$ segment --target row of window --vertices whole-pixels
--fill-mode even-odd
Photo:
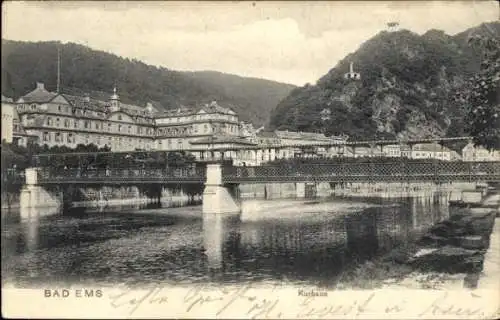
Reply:
[[[42,132],[42,142],[69,143],[67,144],[81,143],[88,144],[93,143],[97,145],[102,145],[106,144],[110,146],[119,144],[117,145],[127,144],[135,146],[149,145],[153,141],[146,139],[129,138],[121,137],[115,137],[109,136],[107,137],[99,135],[91,135],[87,134],[83,135],[78,135],[73,133],[55,132]]]
[[[195,133],[208,133],[215,131],[220,131],[228,133],[238,133],[238,128],[235,126],[230,126],[214,127],[205,123],[203,126],[203,130],[200,132],[198,125],[193,125],[192,127],[172,128],[161,128],[157,129],[157,134],[160,136],[166,135],[169,136],[183,135]]]
[[[65,113],[80,116],[92,117],[101,118],[105,117],[105,112],[97,110],[84,109],[70,106],[66,105],[58,105],[57,108],[58,112]],[[153,123],[153,119],[143,117],[147,115],[147,111],[138,112],[140,111],[133,111],[131,112],[137,115],[133,118],[137,121],[144,123]],[[22,111],[29,110],[35,111],[39,109],[37,104],[31,104],[30,106],[23,104],[18,104],[18,111]],[[119,120],[122,120],[122,115],[118,115]],[[47,108],[43,108],[45,110]]]
[[[65,128],[71,128],[69,127],[79,128],[82,123],[84,129],[107,130],[105,131],[112,132],[127,133],[143,134],[153,135],[153,128],[144,128],[140,126],[135,127],[131,125],[113,124],[109,122],[107,123],[99,121],[83,120],[73,119],[73,121],[66,118],[61,121],[60,118],[55,118],[55,120],[49,116],[46,120],[46,125],[49,126],[61,127],[61,125]]]
[[[218,114],[206,114],[200,115],[199,114],[195,115],[178,117],[174,117],[162,118],[157,120],[158,123],[176,123],[192,121],[199,120],[214,120],[219,119],[231,121],[237,121],[237,117],[235,116],[226,115]]]
[[[448,154],[439,152],[434,153],[432,152],[415,152],[415,157],[430,157],[428,158],[435,157],[444,157],[448,156]]]

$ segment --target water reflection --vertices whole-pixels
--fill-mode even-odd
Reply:
[[[228,251],[233,252],[239,240],[238,232],[240,221],[240,216],[236,214],[231,215],[211,214],[204,214],[202,223],[203,227],[203,244],[204,252],[207,258],[207,267],[212,271],[223,269],[224,254]],[[225,250],[226,246],[228,250]]]
[[[120,211],[98,210],[75,210],[48,216],[42,211],[23,212],[18,220],[7,221],[2,218],[2,266],[6,279],[20,283],[31,283],[53,281],[100,281],[116,283],[130,282],[141,283],[156,281],[227,281],[282,280],[321,284],[331,284],[338,280],[343,271],[401,245],[414,241],[415,235],[437,222],[449,216],[448,194],[437,194],[432,196],[397,199],[371,199],[369,205],[347,209],[337,200],[316,206],[322,210],[315,212],[312,204],[298,203],[289,210],[290,216],[277,218],[270,202],[263,206],[268,214],[254,215],[255,219],[242,219],[237,215],[203,215],[200,208],[168,208]]]

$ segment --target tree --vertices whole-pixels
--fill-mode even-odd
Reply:
[[[481,51],[482,55],[482,60],[479,72],[468,81],[463,91],[457,98],[467,105],[466,130],[474,139],[475,144],[483,146],[489,149],[493,149],[500,148],[500,89],[499,85],[500,73],[500,42],[498,37],[489,37],[475,36],[469,39],[469,42],[472,47]]]

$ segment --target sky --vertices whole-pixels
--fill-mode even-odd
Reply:
[[[412,1],[384,2],[380,1],[326,2],[235,2],[226,1],[220,2],[113,2],[109,1],[73,2],[33,2],[7,1],[2,3],[2,39],[32,41],[51,41],[74,42],[129,58],[138,59],[146,63],[176,70],[211,70],[252,77],[262,78],[299,85],[314,83],[341,59],[358,48],[362,43],[386,28],[388,22],[397,21],[401,27],[421,34],[430,29],[440,29],[449,34],[454,34],[482,23],[499,20],[499,6],[497,1]]]

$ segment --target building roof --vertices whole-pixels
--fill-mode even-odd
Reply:
[[[214,135],[209,137],[196,140],[190,141],[191,144],[214,144],[231,143],[238,144],[251,145],[255,145],[255,143],[251,142],[246,139],[239,137],[235,136],[223,135]]]
[[[405,144],[401,144],[400,146],[400,150],[403,151],[411,151],[411,147],[409,145]]]
[[[383,155],[384,153],[380,149],[376,148],[373,149],[373,150],[369,147],[358,147],[358,146],[353,149],[354,148],[350,147],[346,148],[352,153],[355,154],[372,155],[370,154],[377,155]]]
[[[260,131],[258,132],[257,133],[257,137],[262,138],[273,138],[277,139],[279,138],[275,131]]]
[[[1,95],[1,102],[5,102],[10,103],[8,102],[12,103],[13,101],[13,99],[5,96],[3,95]]]
[[[181,105],[180,108],[167,110],[156,113],[158,117],[166,116],[164,117],[181,116],[185,116],[192,115],[200,113],[218,113],[232,115],[236,115],[236,113],[230,108],[223,107],[219,105],[216,101],[212,101],[211,103],[196,107],[190,108]]]
[[[331,141],[332,139],[328,137],[321,133],[303,132],[282,131],[276,130],[275,132],[278,137],[281,138],[311,140],[316,140]]]
[[[61,94],[70,104],[76,107],[80,108],[84,108],[93,110],[104,111],[107,104],[107,103],[104,102],[93,98],[88,97],[88,101],[87,102],[85,97],[77,96],[66,94]]]
[[[59,94],[56,93],[47,91],[45,88],[43,83],[37,83],[37,87],[35,89],[23,96],[18,100],[19,102],[30,103],[45,103],[50,101]]]
[[[436,143],[424,143],[422,144],[416,144],[413,149],[414,150],[419,151],[423,151],[442,152],[440,151],[448,152],[451,150],[450,149],[446,147]]]
[[[92,97],[88,95],[84,95],[50,92],[46,90],[43,83],[37,83],[37,87],[32,91],[21,97],[17,102],[28,103],[46,103],[52,101],[55,97],[60,96],[64,97],[72,106],[98,111],[106,111],[106,106],[110,106],[110,96],[106,97],[106,94],[102,92],[93,92]],[[150,113],[146,107],[147,105],[143,107],[131,104],[120,102],[120,109],[124,112],[132,116],[141,115],[145,116]],[[159,107],[152,105],[152,108],[148,108],[154,113]],[[4,101],[4,97],[2,95],[2,101]]]
[[[202,110],[208,113],[221,113],[226,114],[235,115],[235,112],[229,108],[220,106],[217,102],[218,101],[212,101],[211,103],[203,105],[198,111],[198,112]]]

